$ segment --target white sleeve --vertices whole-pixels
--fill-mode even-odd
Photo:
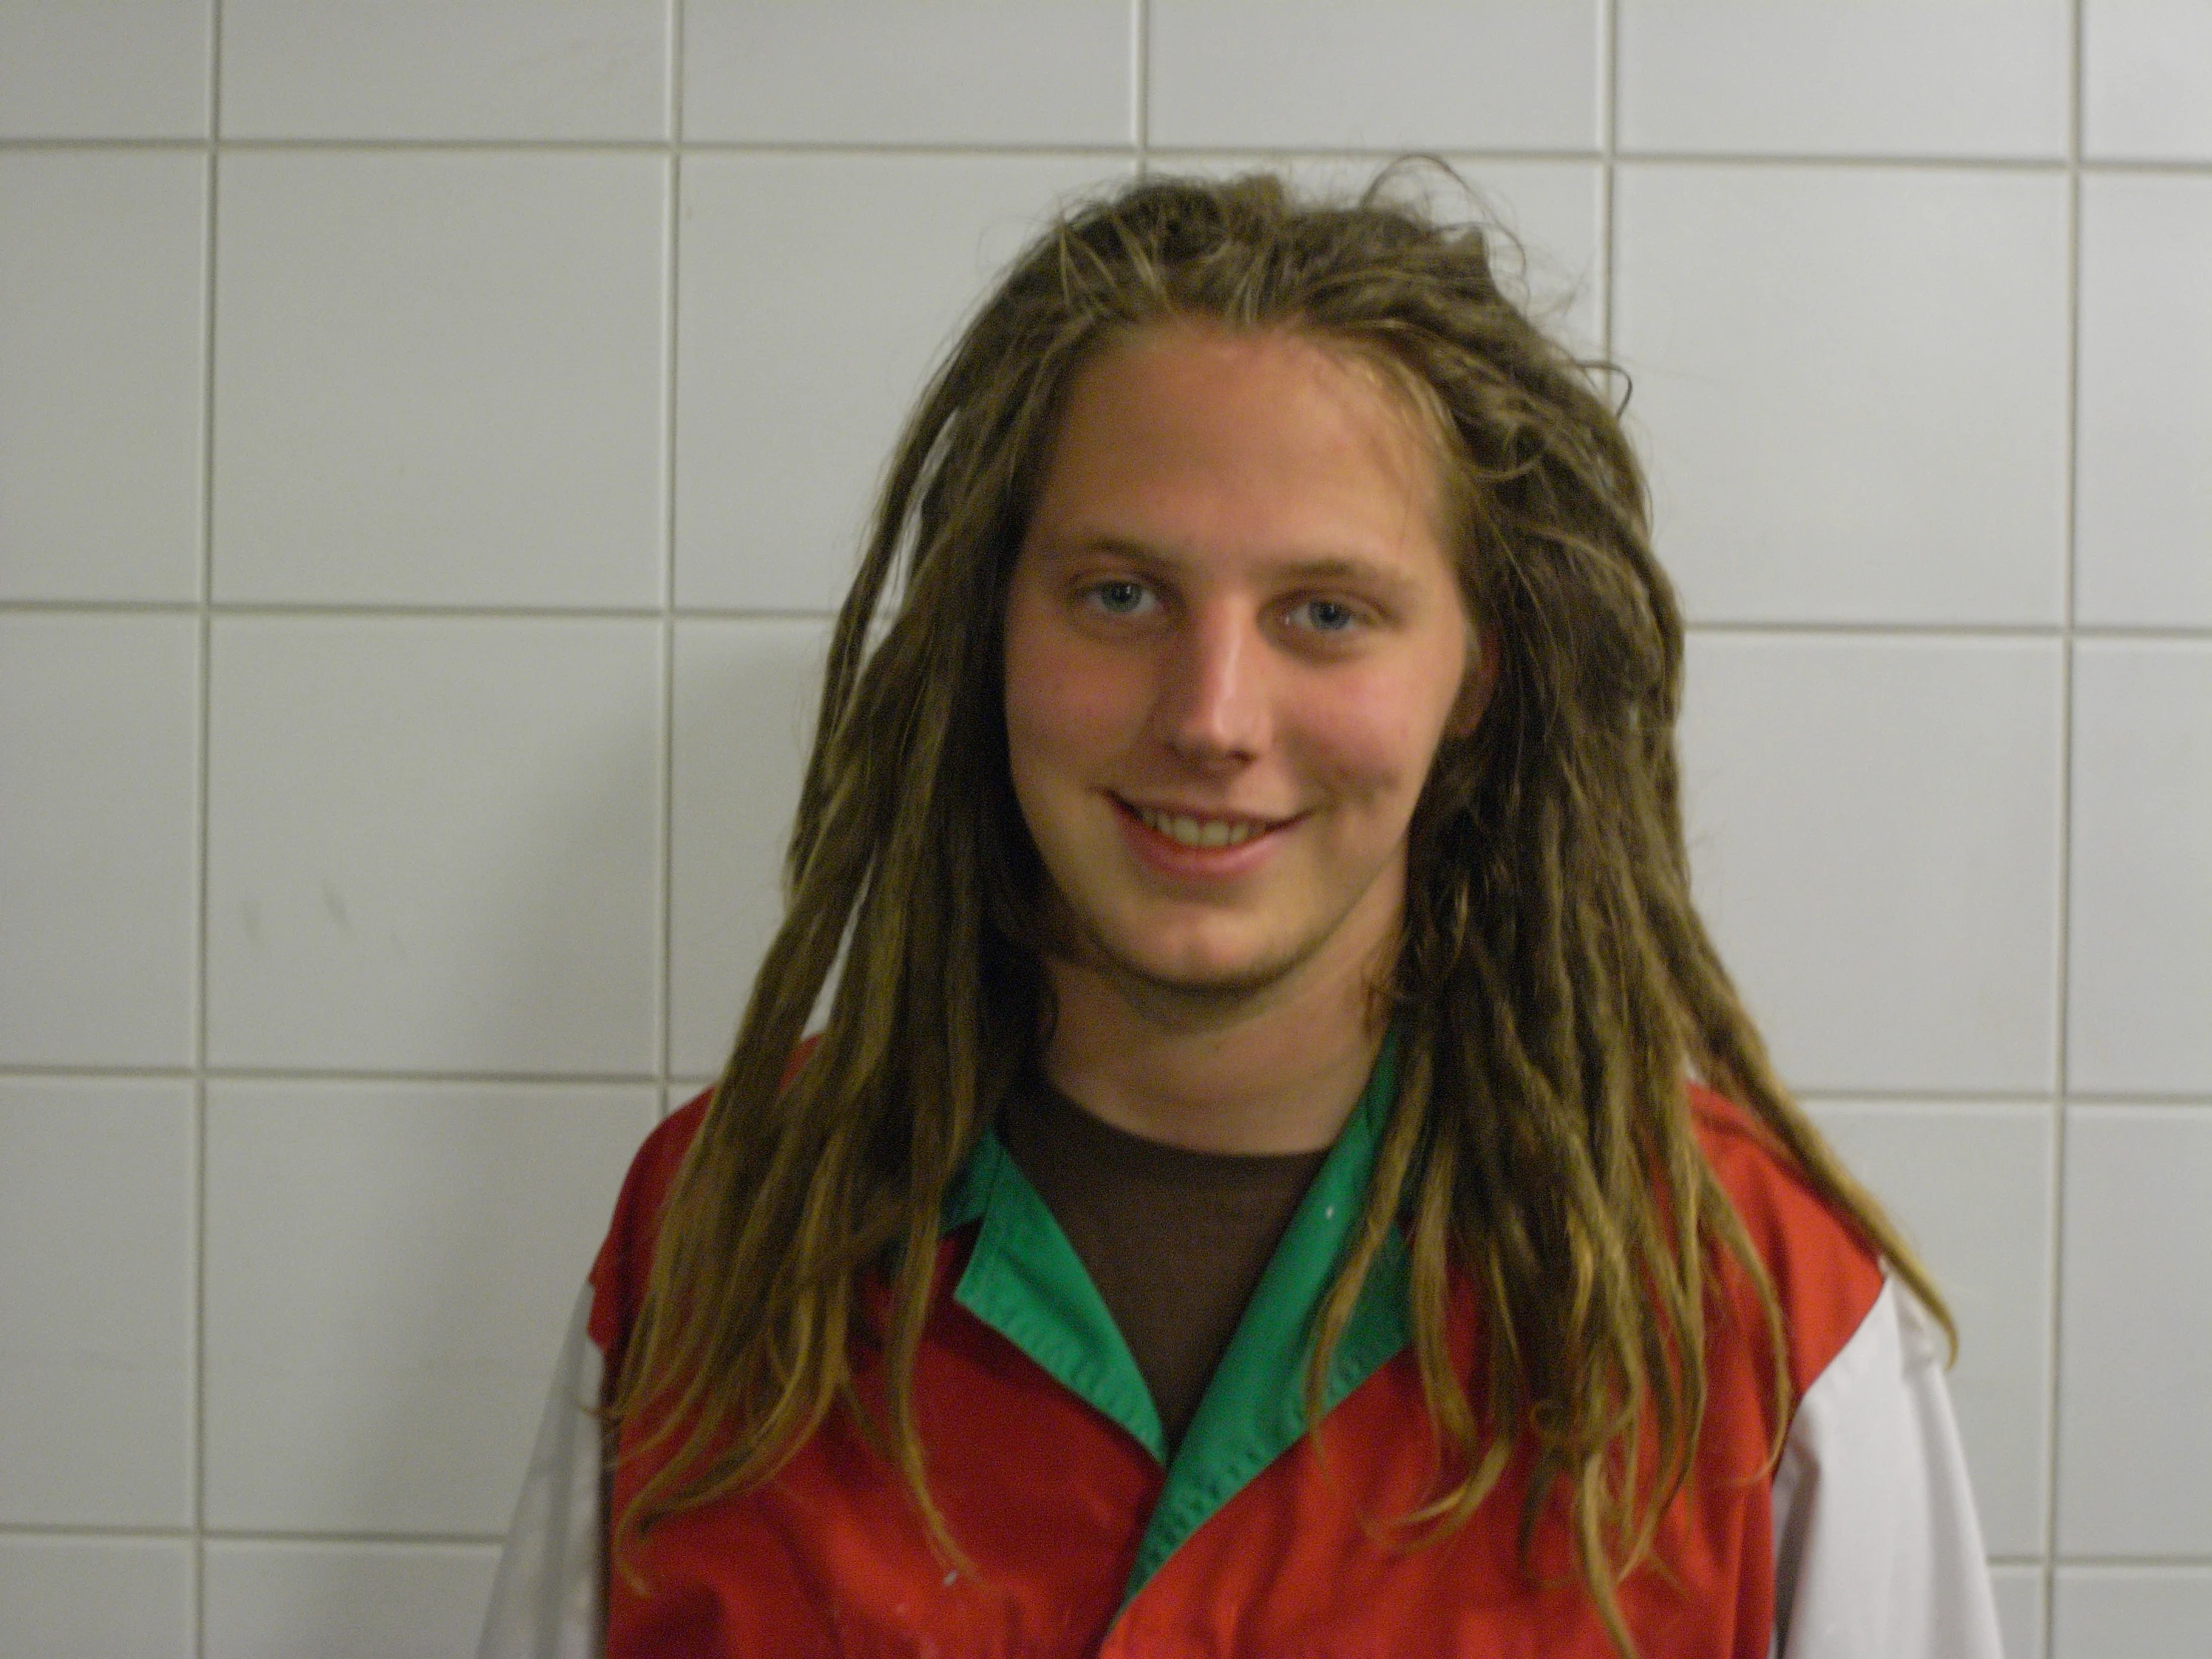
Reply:
[[[1773,1654],[1784,1659],[1999,1659],[2000,1647],[1990,1582],[1961,1449],[1943,1380],[1942,1337],[1917,1299],[1894,1279],[1886,1285],[1863,1324],[1802,1397],[1773,1482],[1776,1561],[1776,1612]]]
[[[495,1582],[478,1650],[478,1659],[598,1659],[604,1646],[601,1598],[601,1424],[597,1414],[603,1361],[587,1330],[592,1291],[584,1288],[557,1361],[553,1382]]]

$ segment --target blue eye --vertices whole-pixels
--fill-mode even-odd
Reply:
[[[1091,599],[1100,609],[1113,616],[1131,616],[1139,613],[1151,597],[1147,589],[1136,581],[1125,579],[1111,579],[1097,584],[1090,590]]]
[[[1339,601],[1327,599],[1316,599],[1302,602],[1292,614],[1304,621],[1305,625],[1320,633],[1342,633],[1352,628],[1358,619],[1352,608]]]

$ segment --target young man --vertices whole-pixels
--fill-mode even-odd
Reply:
[[[659,1129],[636,1162],[570,1344],[487,1628],[486,1653],[1427,1654],[1993,1655],[1994,1622],[1921,1268],[1783,1093],[1689,903],[1672,752],[1681,624],[1646,538],[1640,475],[1610,411],[1575,364],[1498,294],[1481,240],[1387,203],[1312,208],[1263,179],[1145,182],[1054,227],[988,300],[913,416],[838,631],[790,860],[791,901],[720,1085]],[[836,998],[819,1042],[800,1035],[841,948]],[[865,646],[895,565],[904,593],[872,653]]]

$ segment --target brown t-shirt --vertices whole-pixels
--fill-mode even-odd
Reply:
[[[1121,1332],[1153,1398],[1170,1450],[1178,1444],[1276,1248],[1328,1151],[1257,1155],[1194,1152],[1132,1135],[1102,1121],[1044,1081],[1035,1078],[1008,1102],[999,1127],[1006,1149],[1060,1224]]]

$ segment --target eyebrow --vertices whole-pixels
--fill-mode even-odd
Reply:
[[[1365,585],[1395,595],[1409,591],[1415,584],[1403,573],[1371,560],[1344,554],[1321,554],[1261,560],[1261,566],[1270,574],[1307,582]],[[1048,538],[1041,550],[1048,559],[1060,560],[1102,553],[1127,560],[1133,564],[1171,572],[1186,568],[1188,561],[1144,542],[1108,534]]]

